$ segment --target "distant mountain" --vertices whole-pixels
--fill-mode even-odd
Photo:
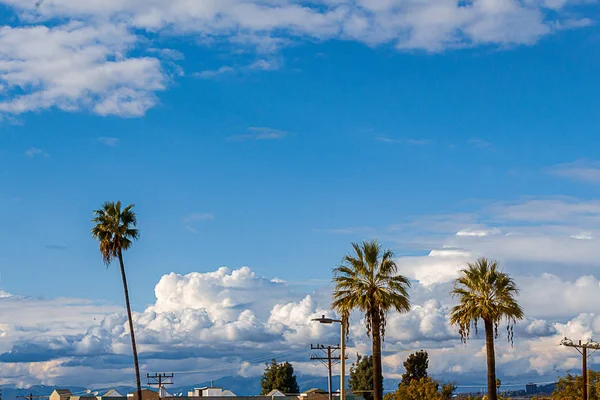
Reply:
[[[227,376],[212,381],[207,381],[196,384],[176,387],[166,387],[167,391],[174,395],[186,395],[195,388],[214,386],[230,390],[237,395],[257,395],[261,392],[260,381],[260,376],[248,378],[237,376]],[[87,388],[76,386],[56,386],[36,385],[26,389],[18,388],[7,386],[2,387],[3,393],[2,400],[25,400],[23,399],[17,399],[17,396],[26,396],[31,394],[35,396],[49,396],[55,388],[68,389],[75,394],[84,394]],[[327,377],[321,376],[299,375],[297,379],[301,392],[313,388],[318,388],[326,390],[328,386]],[[124,395],[135,391],[135,387],[127,386],[118,386],[116,387],[94,387],[91,391],[103,394],[112,388]],[[384,388],[388,390],[395,390],[398,384],[398,380],[384,380]],[[333,391],[339,390],[339,376],[333,376]]]
[[[27,396],[31,395],[36,396],[49,396],[53,392],[55,388],[54,386],[38,385],[34,385],[27,389],[11,387],[12,386],[2,386],[2,400],[17,400],[18,396]],[[59,387],[62,388],[69,389],[73,393],[85,393],[85,388],[73,386],[74,387]]]
[[[230,390],[240,396],[257,395],[261,392],[260,381],[260,376],[256,377],[246,378],[238,376],[228,376],[212,381],[212,386],[221,387]],[[302,375],[297,377],[298,384],[301,392],[305,391],[312,388],[319,388],[325,390],[328,388],[328,381],[327,377],[319,376]],[[174,388],[166,388],[172,394],[180,394],[185,395],[194,388],[207,387],[211,386],[211,382],[209,381],[197,384]],[[384,380],[384,388],[388,390],[395,390],[400,380]],[[334,392],[338,390],[340,381],[339,376],[332,377],[332,384]]]
[[[198,384],[189,385],[181,387],[166,388],[168,392],[174,395],[187,395],[188,391],[191,391],[195,388],[208,387],[212,386],[221,387],[224,389],[230,390],[237,395],[256,395],[261,392],[260,381],[260,377],[250,378],[246,378],[238,376],[227,376],[211,381],[202,382]]]

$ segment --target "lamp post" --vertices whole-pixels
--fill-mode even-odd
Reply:
[[[341,327],[340,357],[340,400],[346,400],[345,391],[345,335],[345,325],[343,320],[339,320],[335,319],[327,318],[324,315],[320,318],[315,318],[311,320],[316,321],[323,324],[331,324],[334,322],[340,323]]]

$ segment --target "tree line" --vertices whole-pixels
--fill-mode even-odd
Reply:
[[[348,327],[350,314],[356,310],[363,313],[368,336],[372,339],[371,368],[372,400],[383,400],[383,384],[381,347],[384,340],[388,312],[392,310],[402,313],[408,312],[411,307],[409,291],[411,285],[409,279],[399,273],[392,250],[384,250],[378,242],[374,240],[352,244],[353,251],[343,257],[341,264],[333,270],[333,290],[332,308],[341,315],[342,321]],[[473,330],[478,333],[478,322],[482,320],[484,327],[487,359],[488,400],[497,400],[494,341],[498,336],[498,326],[504,320],[508,326],[508,339],[512,344],[514,324],[525,316],[517,301],[518,289],[512,278],[501,270],[497,262],[481,258],[474,262],[467,264],[455,281],[451,294],[458,299],[458,304],[450,312],[450,322],[458,328],[461,340],[465,343],[470,337]],[[92,236],[98,241],[103,262],[109,266],[115,258],[119,261],[127,312],[135,370],[138,398],[142,398],[139,365],[123,255],[139,237],[136,215],[132,204],[125,207],[118,201],[104,203],[101,208],[94,210]],[[426,378],[412,381],[402,390],[412,391],[411,385],[424,379],[423,384],[437,393],[439,384]]]
[[[404,363],[405,372],[396,392],[385,395],[384,400],[451,400],[456,387],[453,383],[440,383],[428,376],[429,359],[427,351],[421,350],[409,356]],[[283,393],[296,394],[300,392],[293,366],[288,362],[279,363],[273,359],[266,367],[261,380],[261,395],[265,395],[276,389]],[[373,400],[374,396],[373,391],[374,387],[372,378],[373,370],[373,359],[372,355],[364,356],[357,354],[356,361],[351,365],[348,383],[350,390],[356,395],[360,395],[367,400]],[[383,376],[380,381],[383,385]]]

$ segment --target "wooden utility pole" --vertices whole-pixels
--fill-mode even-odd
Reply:
[[[311,343],[311,350],[320,350],[327,354],[327,357],[320,357],[316,355],[311,355],[310,359],[320,361],[327,367],[328,371],[328,399],[332,400],[333,395],[332,384],[332,361],[336,361],[342,358],[339,356],[333,356],[334,351],[340,350],[340,346],[335,346],[313,345]]]
[[[174,373],[167,374],[169,373],[156,373],[152,375],[147,374],[148,386],[158,385],[159,397],[162,397],[162,388],[166,385],[172,385],[173,383]]]
[[[568,347],[572,347],[576,349],[582,356],[582,400],[588,400],[588,394],[587,371],[587,359],[593,355],[596,351],[600,349],[600,343],[590,340],[586,343],[582,343],[580,339],[576,345],[573,341],[567,338],[565,338],[561,341],[561,345]],[[594,350],[588,354],[588,349]]]
[[[582,373],[583,397],[585,400],[589,399],[588,398],[587,371],[587,347],[582,347]],[[579,341],[579,345],[581,345],[581,341]]]

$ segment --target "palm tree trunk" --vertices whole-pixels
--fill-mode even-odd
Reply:
[[[484,320],[485,327],[486,343],[487,365],[488,393],[488,400],[497,400],[496,374],[495,369],[495,360],[494,337],[494,326],[493,322],[488,320]]]
[[[373,375],[373,400],[382,400],[382,372],[381,349],[381,337],[379,313],[376,310],[371,313],[372,331],[372,336],[373,340],[372,343]]]
[[[135,371],[136,375],[137,393],[137,400],[143,400],[142,395],[140,375],[138,358],[132,316],[129,297],[128,288],[124,265],[122,251],[119,249],[118,255],[124,290],[128,319],[133,352]]]

